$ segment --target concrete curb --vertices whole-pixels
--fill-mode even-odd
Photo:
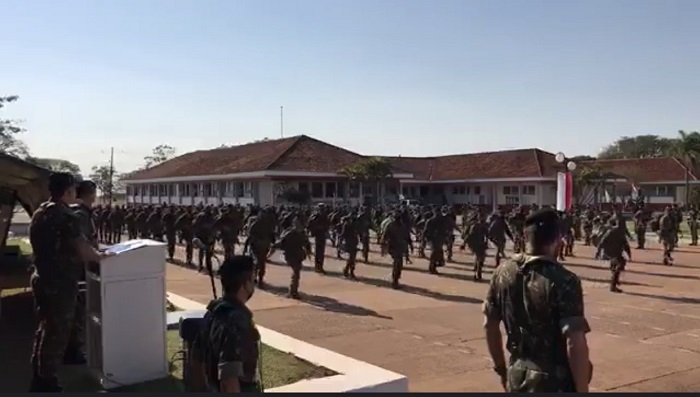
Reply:
[[[262,341],[266,344],[281,351],[292,354],[313,364],[327,368],[339,374],[334,376],[315,379],[303,380],[296,383],[268,390],[266,392],[402,392],[408,392],[408,379],[404,376],[381,368],[290,337],[272,330],[258,326]],[[167,292],[167,298],[173,305],[184,310],[193,312],[205,310],[205,305],[199,303],[172,293]],[[178,312],[170,313],[170,321],[174,320]]]

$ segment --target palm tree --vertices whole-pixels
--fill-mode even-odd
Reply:
[[[679,136],[673,149],[672,154],[678,157],[683,163],[685,170],[685,204],[689,203],[690,195],[690,177],[691,171],[694,171],[700,162],[700,133],[696,132],[687,133],[681,129],[679,132]]]
[[[378,195],[381,190],[381,182],[393,175],[391,163],[388,159],[381,157],[370,157],[344,168],[341,172],[346,175],[352,180],[367,181],[371,181],[375,183],[376,191]],[[382,195],[379,199],[383,199],[383,191]]]

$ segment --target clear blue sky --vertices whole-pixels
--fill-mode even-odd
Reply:
[[[700,1],[646,0],[525,1],[411,0],[215,0],[186,1],[170,0],[0,0],[3,33],[0,37],[0,95],[19,94],[21,101],[6,108],[5,115],[26,120],[24,137],[34,155],[66,158],[79,164],[84,171],[106,161],[109,146],[115,146],[117,170],[126,171],[140,165],[142,157],[160,143],[170,144],[182,152],[280,135],[280,104],[285,108],[285,136],[304,133],[361,153],[415,156],[533,147],[570,154],[594,154],[619,136],[649,133],[673,136],[678,129],[700,129]]]

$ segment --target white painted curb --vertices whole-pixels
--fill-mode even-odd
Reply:
[[[315,365],[327,368],[339,374],[334,376],[300,381],[296,383],[266,390],[266,392],[396,392],[408,392],[408,381],[407,377],[308,343],[290,337],[272,330],[259,326],[258,327],[263,343],[283,352],[292,354]],[[186,310],[202,310],[206,309],[205,305],[189,299],[167,292],[167,298],[174,306]]]

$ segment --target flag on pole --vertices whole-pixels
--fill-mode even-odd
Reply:
[[[571,173],[567,173],[559,172],[557,175],[557,202],[556,206],[558,211],[568,211],[572,206],[573,181]]]

